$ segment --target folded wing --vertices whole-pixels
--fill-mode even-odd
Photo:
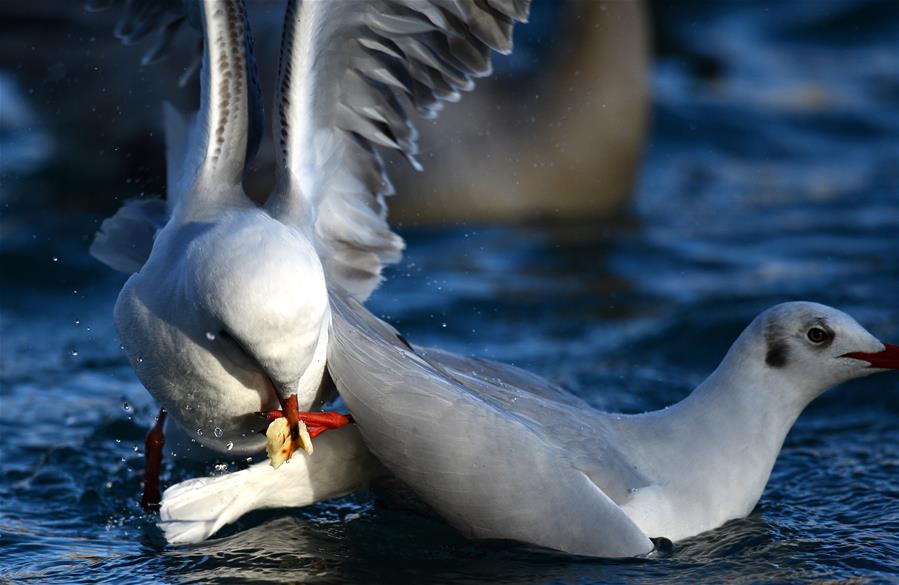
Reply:
[[[329,368],[342,397],[355,418],[367,446],[386,467],[464,534],[475,537],[513,539],[578,554],[612,557],[641,555],[653,549],[652,543],[611,497],[604,484],[617,487],[642,478],[631,476],[610,450],[603,454],[602,437],[594,437],[594,445],[585,445],[576,432],[567,434],[560,423],[589,426],[576,419],[559,419],[557,407],[570,413],[576,405],[550,389],[537,393],[506,388],[500,383],[460,383],[461,372],[448,376],[439,363],[431,364],[398,337],[395,331],[356,303],[332,297],[332,341],[329,353]],[[468,381],[481,377],[476,369]]]

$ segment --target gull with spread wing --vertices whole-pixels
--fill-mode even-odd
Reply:
[[[530,0],[359,0],[287,2],[274,120],[278,165],[275,189],[262,205],[246,197],[240,181],[262,133],[262,108],[245,5],[241,0],[208,0],[184,4],[201,21],[204,39],[200,111],[187,116],[166,108],[168,198],[132,201],[103,223],[91,252],[110,266],[132,274],[118,296],[114,320],[134,372],[162,407],[147,441],[147,467],[143,507],[153,510],[159,502],[158,476],[166,415],[201,445],[222,453],[249,454],[261,451],[266,440],[258,433],[260,410],[269,421],[283,415],[295,440],[288,445],[292,455],[305,425],[312,437],[351,422],[344,414],[315,412],[335,394],[325,370],[330,322],[329,289],[363,302],[380,283],[382,267],[400,259],[404,241],[387,226],[384,197],[392,192],[377,149],[397,149],[416,167],[416,134],[408,113],[435,116],[444,101],[454,101],[474,86],[473,79],[490,73],[490,51],[510,52],[513,24],[525,20]],[[358,487],[352,478],[336,478],[329,485],[316,487],[317,496],[337,495]],[[352,430],[334,436],[358,445],[358,435]]]

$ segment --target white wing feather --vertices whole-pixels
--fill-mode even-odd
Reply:
[[[444,101],[458,101],[461,92],[474,88],[473,79],[490,73],[490,49],[505,53],[511,52],[513,23],[526,20],[530,0],[311,0],[299,4],[290,0],[285,23],[275,133],[281,170],[279,185],[267,204],[274,215],[305,226],[314,237],[329,282],[363,301],[379,283],[382,266],[399,260],[404,244],[388,227],[384,197],[393,193],[378,148],[399,150],[416,168],[416,131],[407,114],[413,109],[426,117],[434,117]]]

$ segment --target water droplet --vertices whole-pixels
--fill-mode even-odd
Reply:
[[[443,322],[441,325],[442,328],[446,328],[447,327],[447,323]]]
[[[71,354],[73,357],[78,356],[78,352],[77,349],[72,349],[71,352]]]
[[[229,451],[233,449],[233,445],[234,447],[233,441],[229,441],[226,446],[226,450]]]
[[[217,438],[221,438],[223,434],[223,430],[220,428],[219,427],[215,427],[214,432],[214,436]]]
[[[132,408],[130,404],[126,401],[124,403],[123,401],[122,407],[125,412],[132,412],[133,409]]]
[[[197,428],[196,431],[196,435],[199,436],[203,436],[203,432],[201,428]]]
[[[53,262],[58,262],[58,257],[54,256],[52,259]]]
[[[216,339],[216,335],[212,332],[211,331],[207,331],[205,335],[208,340],[212,341]]]
[[[74,322],[75,325],[79,325],[80,324],[80,320],[79,319],[75,319]]]
[[[219,463],[221,464],[216,464],[214,467],[216,471],[225,472],[228,468],[228,464],[226,463]]]

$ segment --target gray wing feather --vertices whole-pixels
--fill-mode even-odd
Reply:
[[[653,483],[635,468],[612,444],[609,415],[597,412],[587,403],[564,389],[534,374],[513,366],[476,358],[458,356],[445,351],[428,348],[415,348],[415,353],[443,375],[458,383],[479,400],[515,418],[535,432],[550,439],[565,452],[574,467],[586,474],[602,491],[620,505],[630,500],[635,490]]]
[[[541,377],[517,367],[480,358],[463,357],[435,348],[425,348],[415,347],[416,353],[433,366],[451,378],[466,386],[489,385],[495,394],[499,390],[507,390],[503,394],[508,394],[511,401],[516,402],[523,393],[541,401],[553,401],[573,408],[590,409],[589,404],[558,385],[553,384]]]
[[[96,258],[113,269],[129,274],[139,271],[149,256],[157,231],[163,227],[169,218],[165,202],[160,198],[127,200],[115,215],[105,220],[98,231],[90,248],[90,253]]]
[[[268,205],[274,214],[300,224],[310,224],[329,281],[361,301],[379,284],[382,266],[399,260],[404,244],[388,227],[384,197],[394,192],[377,149],[397,150],[417,168],[417,133],[408,113],[414,110],[426,117],[433,117],[445,101],[454,101],[474,86],[474,78],[490,74],[490,51],[510,52],[513,23],[527,18],[529,0],[344,0],[337,2],[299,2],[289,1],[282,48],[276,133],[282,177]]]
[[[395,331],[354,302],[332,297],[333,313],[329,368],[341,395],[354,416],[368,448],[395,474],[464,534],[474,537],[515,539],[572,553],[611,557],[641,555],[652,550],[652,543],[594,480],[601,470],[592,469],[592,475],[582,470],[578,455],[562,444],[554,442],[546,426],[537,428],[503,405],[493,403],[443,372],[402,342]]]

